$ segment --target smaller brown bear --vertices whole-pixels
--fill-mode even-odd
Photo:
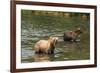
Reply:
[[[40,53],[53,54],[54,52],[54,50],[57,43],[58,37],[51,37],[47,40],[41,40],[39,41],[34,45],[35,53],[42,54]]]
[[[82,32],[80,28],[78,28],[74,31],[64,32],[63,39],[65,41],[76,41],[79,36]]]

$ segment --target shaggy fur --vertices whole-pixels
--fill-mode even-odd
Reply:
[[[65,32],[63,36],[63,40],[66,41],[76,41],[78,37],[82,32],[79,27],[78,29],[77,27],[77,30],[73,31]]]
[[[53,54],[54,52],[55,47],[57,43],[58,37],[51,37],[47,40],[41,40],[37,42],[34,46],[34,48],[36,53],[40,53]]]

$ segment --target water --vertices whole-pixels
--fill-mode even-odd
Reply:
[[[90,58],[90,49],[89,45],[90,47],[89,41],[90,43],[89,34],[89,18],[85,19],[84,19],[80,16],[74,16],[76,15],[70,16],[58,16],[50,15],[38,14],[38,15],[28,12],[30,13],[26,13],[27,15],[24,14],[24,9],[22,13],[21,24],[21,62],[24,63],[36,62],[49,61],[60,61],[77,60],[85,60]],[[56,45],[55,54],[50,55],[42,54],[41,55],[35,54],[34,49],[33,47],[36,42],[42,39],[43,39],[47,40],[50,36],[54,36],[59,37],[58,44]],[[67,31],[71,30],[75,30],[78,26],[79,27],[81,28],[83,32],[78,40],[80,41],[76,42],[67,42],[67,43],[63,41],[63,37],[62,37],[64,32]]]

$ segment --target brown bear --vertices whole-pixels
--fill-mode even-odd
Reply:
[[[70,31],[64,32],[63,39],[65,41],[76,41],[79,36],[82,32],[80,28],[78,28],[74,31]]]
[[[54,52],[55,47],[57,43],[58,37],[51,37],[47,40],[41,40],[39,41],[34,45],[35,53],[40,53],[53,54]]]

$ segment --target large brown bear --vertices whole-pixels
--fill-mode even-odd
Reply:
[[[82,32],[80,28],[78,28],[74,31],[72,31],[64,32],[63,39],[65,41],[76,41],[79,36]]]
[[[34,45],[35,53],[39,53],[40,55],[40,53],[53,54],[54,52],[55,47],[57,43],[58,37],[51,37],[47,40],[41,40],[39,41]]]

